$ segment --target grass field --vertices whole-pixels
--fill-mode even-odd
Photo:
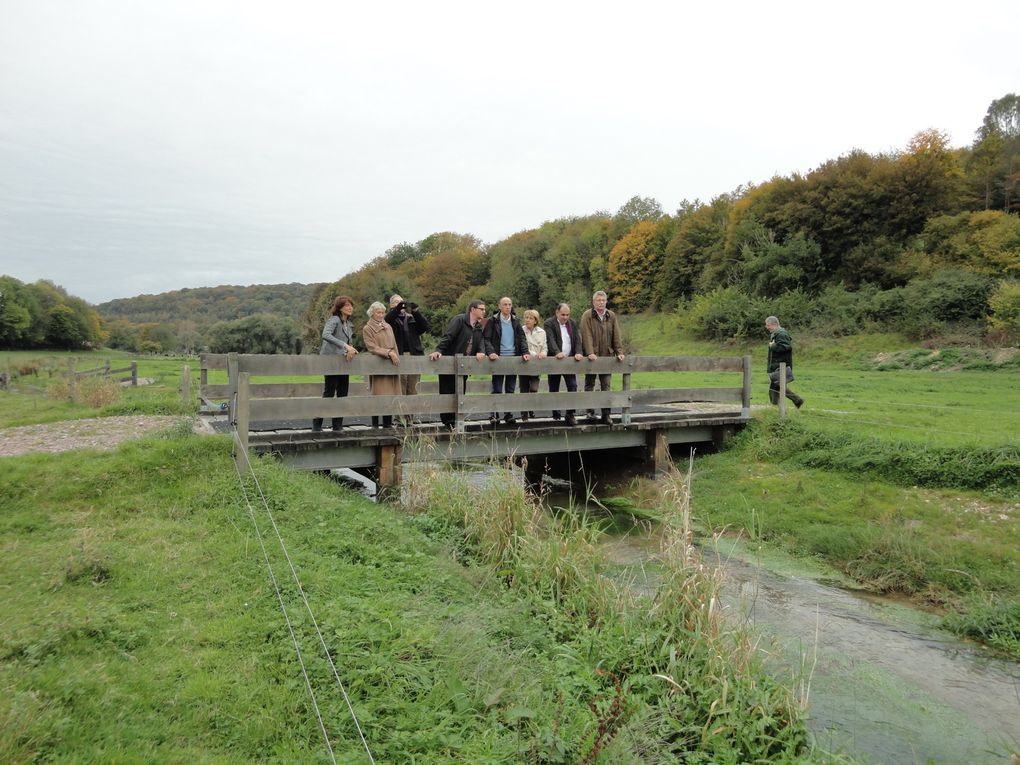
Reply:
[[[372,504],[326,480],[260,462],[257,470],[273,510],[378,761],[465,762],[578,762],[640,762],[637,751],[679,741],[692,762],[816,762],[837,760],[809,749],[788,692],[766,681],[757,666],[731,657],[721,666],[668,632],[640,608],[622,607],[590,578],[600,570],[573,528],[522,548],[521,513],[469,531],[458,528],[479,507],[502,507],[502,499],[435,497],[433,510],[411,516]],[[0,606],[0,760],[7,762],[328,762],[328,756],[225,439],[175,434],[130,443],[115,452],[5,457],[0,464],[0,581],[6,594]],[[699,458],[693,480],[692,513],[703,533],[723,531],[825,563],[877,591],[898,592],[945,610],[947,626],[1020,658],[1020,463],[1016,456],[1018,388],[1011,370],[879,369],[869,366],[874,346],[898,348],[890,339],[852,338],[844,348],[818,348],[797,358],[798,388],[809,404],[783,421],[767,410],[723,452]],[[46,376],[0,396],[0,427],[106,414],[192,412],[179,398],[181,367],[197,359],[142,359],[139,374],[156,380],[100,410],[46,396]],[[268,548],[339,762],[367,761],[278,546]],[[648,680],[657,670],[673,678],[685,671],[685,702]],[[651,323],[630,328],[647,332],[649,356],[672,341]],[[681,353],[743,355],[736,350],[693,344]],[[731,702],[726,720],[710,726],[724,687]],[[256,513],[258,528],[272,543],[272,523]],[[724,656],[748,638],[726,635]],[[704,625],[696,612],[669,619]],[[755,378],[755,401],[765,400],[765,383]],[[85,357],[78,368],[101,365],[101,355]],[[700,385],[689,375],[677,375],[677,386]],[[627,697],[628,720],[612,717]],[[67,359],[53,354],[52,369],[67,368]],[[24,357],[4,353],[0,368]],[[599,730],[615,732],[598,746]]]

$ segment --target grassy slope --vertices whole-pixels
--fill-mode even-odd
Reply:
[[[114,453],[6,458],[0,478],[2,555],[0,577],[4,587],[0,760],[79,762],[308,762],[327,759],[276,598],[223,439],[173,438],[135,442]],[[477,585],[400,517],[313,476],[290,474],[274,465],[259,466],[263,484],[323,631],[338,652],[337,663],[379,761],[513,761],[517,734],[512,710],[541,708],[542,678],[553,675],[549,633],[510,606],[479,596]],[[362,762],[349,719],[292,585],[284,592],[340,762]],[[279,579],[290,578],[278,549],[269,547]]]

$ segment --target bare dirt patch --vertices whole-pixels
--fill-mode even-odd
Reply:
[[[14,456],[27,453],[54,453],[85,448],[104,450],[112,449],[124,441],[167,429],[182,421],[192,422],[194,418],[177,416],[135,415],[72,420],[46,424],[15,427],[0,430],[0,456]]]

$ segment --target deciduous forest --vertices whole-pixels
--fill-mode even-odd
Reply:
[[[437,232],[417,242],[396,244],[361,268],[330,283],[204,288],[112,301],[93,308],[47,281],[28,286],[6,276],[0,284],[0,343],[5,347],[90,347],[100,343],[135,351],[198,351],[291,352],[315,349],[326,308],[337,294],[349,294],[360,308],[396,292],[423,305],[438,328],[476,296],[493,304],[503,295],[511,295],[519,308],[534,307],[547,317],[561,300],[584,308],[593,289],[607,289],[612,307],[625,314],[649,311],[678,312],[686,329],[707,340],[740,340],[757,329],[763,316],[774,312],[787,323],[826,336],[870,330],[902,332],[914,338],[955,337],[964,342],[1012,343],[1020,332],[1020,96],[1010,94],[991,102],[970,146],[953,149],[944,133],[934,129],[920,130],[901,151],[873,155],[854,149],[811,170],[740,187],[709,200],[686,200],[670,213],[655,199],[635,195],[617,210],[551,220],[488,245],[469,233]]]

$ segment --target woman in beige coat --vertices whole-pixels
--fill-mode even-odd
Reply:
[[[363,330],[363,337],[366,350],[371,353],[389,359],[394,366],[398,366],[400,358],[392,328],[384,319],[386,310],[381,302],[376,301],[367,309],[368,321]],[[374,395],[401,395],[400,375],[369,375],[369,390]],[[381,427],[388,428],[392,426],[392,415],[384,415]],[[373,427],[378,427],[380,418],[373,415],[372,420]]]

